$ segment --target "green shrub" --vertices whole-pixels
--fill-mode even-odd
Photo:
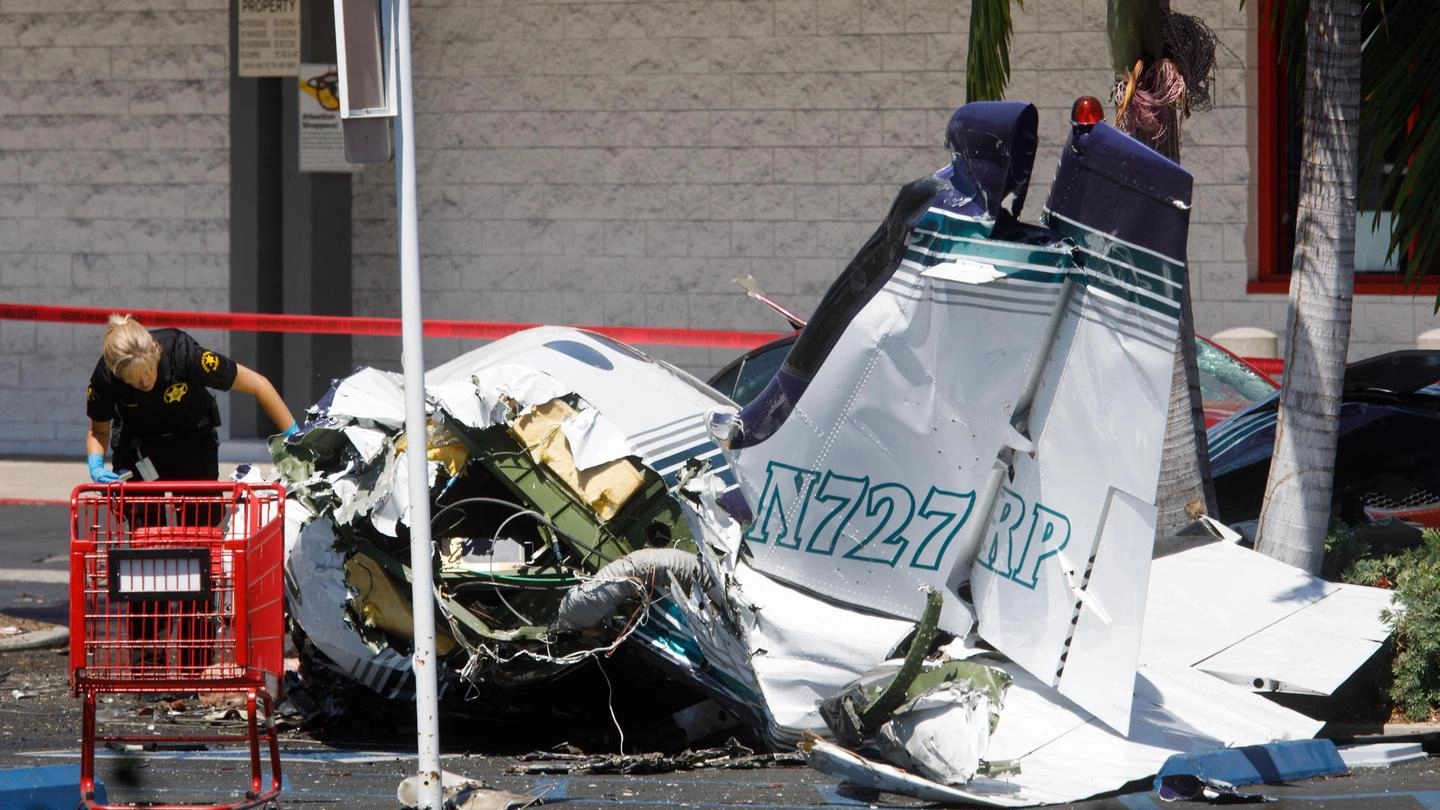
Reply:
[[[1424,721],[1440,706],[1440,530],[1426,530],[1423,545],[1405,553],[1395,577],[1398,606],[1384,612],[1383,617],[1392,630],[1396,650],[1390,696],[1395,706],[1411,720]]]
[[[1322,575],[1331,580],[1395,589],[1395,606],[1384,611],[1381,616],[1391,630],[1395,654],[1392,664],[1389,697],[1394,708],[1413,721],[1426,721],[1440,706],[1440,531],[1430,529],[1423,532],[1421,545],[1393,554],[1378,554],[1351,529],[1338,523],[1328,535]]]

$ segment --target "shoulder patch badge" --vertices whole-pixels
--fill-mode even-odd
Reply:
[[[209,373],[216,371],[220,365],[220,361],[217,354],[209,350],[205,350],[201,355],[200,364],[203,371]]]

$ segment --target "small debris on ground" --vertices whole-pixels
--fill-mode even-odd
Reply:
[[[51,624],[8,614],[0,612],[0,637],[12,637],[43,630],[53,627]]]
[[[684,751],[677,754],[650,753],[625,755],[621,754],[590,755],[550,751],[535,752],[517,757],[523,764],[507,767],[507,773],[532,775],[549,774],[650,774],[711,768],[726,769],[750,769],[805,765],[804,755],[797,751],[770,753],[757,753],[732,738],[722,747]]]

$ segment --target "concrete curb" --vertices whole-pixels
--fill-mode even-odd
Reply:
[[[1440,722],[1408,722],[1404,723],[1385,723],[1384,728],[1384,736],[1408,736],[1419,737],[1440,735]]]
[[[70,634],[68,628],[63,626],[53,626],[45,629],[32,631],[13,636],[0,637],[0,652],[49,648],[64,646],[68,642]]]
[[[1425,737],[1440,737],[1440,722],[1387,722],[1383,723],[1367,723],[1339,724],[1323,728],[1319,736],[1338,741],[1350,741],[1359,742],[1389,738],[1404,737],[1420,738]]]

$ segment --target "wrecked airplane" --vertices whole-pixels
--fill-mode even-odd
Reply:
[[[826,294],[770,385],[743,409],[682,371],[595,333],[555,326],[530,329],[472,351],[425,374],[441,685],[484,701],[622,648],[719,705],[776,747],[800,746],[813,766],[851,782],[934,800],[1015,806],[1081,799],[1155,773],[1171,753],[1314,736],[1322,724],[1261,696],[1267,690],[1328,694],[1377,650],[1388,632],[1379,618],[1390,592],[1320,581],[1222,539],[1152,560],[1157,477],[1183,289],[1191,180],[1186,171],[1100,121],[1098,101],[1082,99],[1038,225],[1020,221],[1038,141],[1036,108],[1026,103],[986,102],[959,107],[946,128],[952,163],[902,189],[883,222]],[[330,667],[387,698],[412,696],[404,410],[400,375],[365,368],[342,380],[311,410],[306,428],[273,448],[292,501],[286,512],[290,611],[311,649]]]

